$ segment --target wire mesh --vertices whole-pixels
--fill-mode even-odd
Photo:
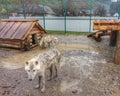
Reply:
[[[93,21],[96,20],[101,20],[105,19],[110,20],[118,20],[120,16],[120,0],[0,0],[0,17],[1,19],[6,18],[13,18],[11,19],[18,18],[25,18],[38,19],[40,24],[47,30],[61,31],[65,32],[65,33],[69,31],[70,32],[92,32],[93,30]]]

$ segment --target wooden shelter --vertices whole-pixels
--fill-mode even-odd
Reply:
[[[7,47],[17,48],[22,49],[28,50],[33,47],[37,45],[38,45],[38,43],[43,33],[44,35],[46,32],[41,26],[38,22],[38,20],[28,20],[30,19],[26,20],[28,19],[17,20],[3,19],[2,21],[1,19],[0,26],[0,46]]]
[[[120,21],[116,20],[95,20],[93,23],[94,27],[93,25],[93,30],[99,30],[103,31],[110,30],[120,30],[120,26],[119,28],[120,24]]]
[[[115,64],[120,64],[120,21],[116,20],[97,20],[93,22],[93,30],[97,30],[98,31],[89,35],[90,36],[94,35],[100,37],[98,36],[102,34],[100,33],[101,31],[103,35],[104,33],[105,35],[107,31],[111,31],[110,38],[110,46],[116,46],[116,48],[114,56],[114,60]]]

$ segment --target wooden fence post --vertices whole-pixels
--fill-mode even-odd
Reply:
[[[114,56],[114,60],[115,64],[120,64],[120,31],[118,32],[117,33],[117,39],[116,48]]]
[[[117,40],[117,35],[118,31],[114,30],[113,32],[112,30],[110,37],[110,41],[109,45],[112,46],[116,46]]]

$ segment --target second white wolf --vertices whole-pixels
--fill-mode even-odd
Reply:
[[[41,39],[39,43],[40,48],[50,48],[53,47],[51,48],[55,47],[55,46],[58,41],[57,37],[50,35],[44,35]]]
[[[55,71],[56,74],[54,74],[55,75],[54,77],[57,77],[58,76],[58,72],[60,64],[61,55],[59,51],[56,49],[50,49],[50,50],[44,53],[40,54],[34,58],[26,62],[25,67],[25,69],[28,75],[28,78],[30,81],[34,79],[37,74],[38,76],[38,85],[36,85],[36,88],[39,88],[41,83],[42,83],[42,87],[41,91],[44,92],[45,90],[45,80],[46,82],[45,74],[47,69],[51,70],[50,71],[50,78],[48,79],[52,79],[53,78],[53,71]]]

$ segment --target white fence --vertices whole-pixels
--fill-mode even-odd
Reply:
[[[118,20],[118,17],[92,17],[90,22],[90,17],[66,17],[66,18],[65,20],[65,17],[45,17],[45,20],[43,20],[43,17],[28,17],[26,18],[33,19],[38,19],[39,21],[39,22],[44,29],[44,26],[46,30],[52,30],[65,31],[65,24],[66,26],[66,31],[70,31],[81,32],[89,32],[91,28],[91,32],[93,32],[93,21],[96,20]],[[11,17],[9,18],[14,19],[22,18],[24,17]],[[66,22],[64,21],[66,20]],[[90,25],[91,23],[91,27]]]

